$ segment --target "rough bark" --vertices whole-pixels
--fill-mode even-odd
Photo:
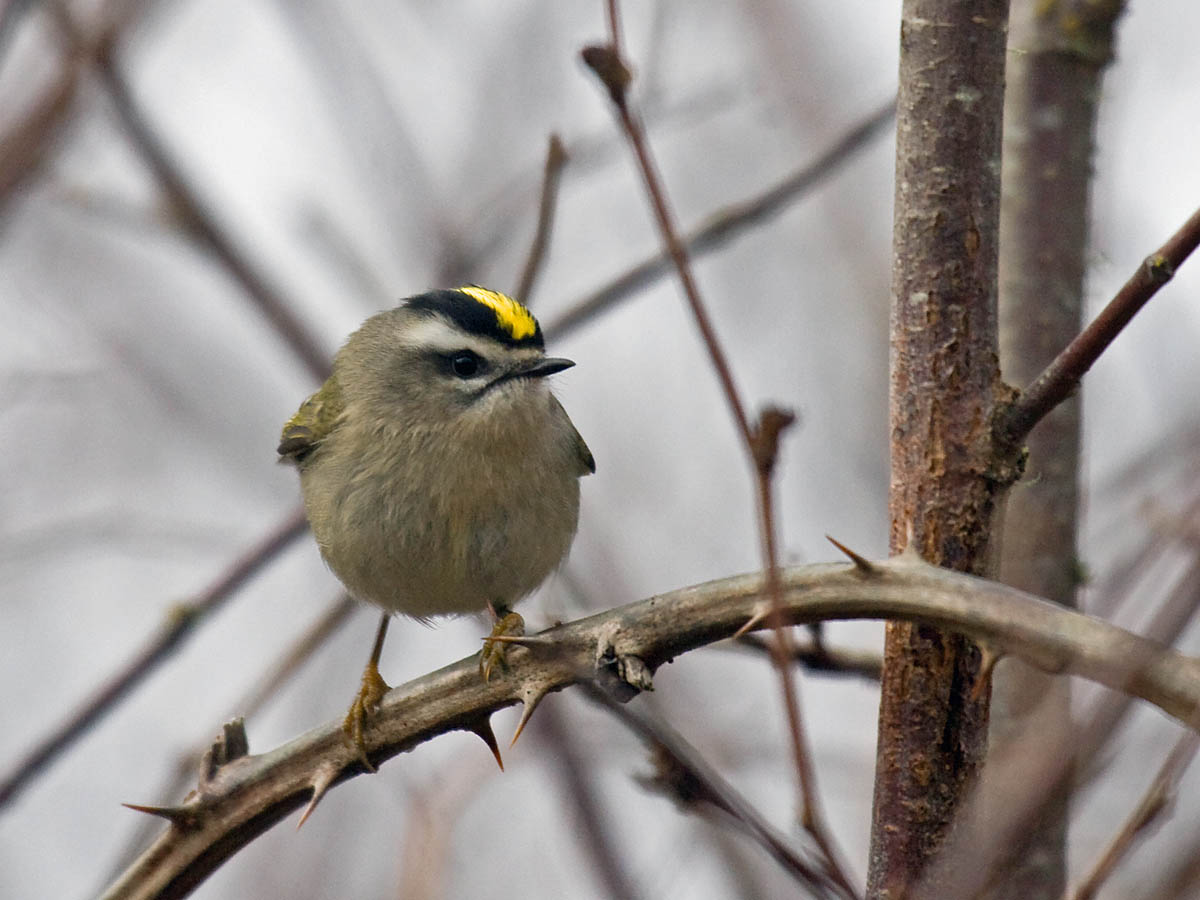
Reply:
[[[997,470],[992,451],[992,422],[996,407],[1007,395],[999,379],[996,314],[1000,161],[1007,5],[1003,0],[905,0],[902,14],[891,328],[890,423],[891,427],[890,546],[897,553],[911,544],[927,561],[968,573],[987,573],[995,512],[1003,489],[1014,473]],[[907,894],[938,849],[983,759],[987,738],[988,694],[979,688],[980,654],[970,642],[932,627],[888,623],[882,685],[868,889],[870,898],[897,898]]]

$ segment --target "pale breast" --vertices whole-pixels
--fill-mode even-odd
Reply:
[[[558,566],[570,547],[577,525],[580,496],[573,449],[556,430],[549,440],[525,441],[526,429],[514,441],[511,435],[486,435],[475,441],[460,434],[411,433],[357,447],[355,454],[337,453],[340,469],[329,463],[329,456],[318,452],[301,475],[305,501],[323,557],[353,595],[382,607],[417,617],[482,610],[488,604],[511,606],[536,588]]]

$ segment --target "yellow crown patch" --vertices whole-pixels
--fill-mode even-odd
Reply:
[[[523,305],[507,295],[476,286],[465,286],[455,289],[460,293],[469,296],[478,302],[491,308],[496,314],[498,325],[515,340],[520,341],[535,334],[538,327],[535,318]]]

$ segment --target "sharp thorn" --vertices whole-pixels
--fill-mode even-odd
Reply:
[[[481,738],[492,753],[501,771],[505,770],[498,742],[491,725],[489,717],[484,716],[465,728]]]
[[[297,831],[301,828],[315,810],[328,789],[332,784],[337,773],[337,769],[329,766],[323,766],[318,771],[312,782],[313,793],[296,826]]]
[[[122,803],[123,806],[132,810],[165,819],[173,825],[183,829],[194,827],[195,823],[195,812],[182,806],[170,807],[165,807],[135,804],[131,803]]]
[[[983,694],[984,690],[990,683],[994,668],[1003,655],[998,653],[990,645],[980,644],[980,651],[981,658],[979,672],[971,692],[970,698],[972,702],[977,702]]]
[[[767,619],[770,613],[770,609],[765,605],[759,605],[750,618],[733,634],[731,639],[736,639],[741,637],[753,630],[760,624]]]
[[[494,641],[494,642],[518,644],[524,645],[549,644],[554,643],[553,639],[540,635],[495,635],[482,638],[481,640],[485,642]]]
[[[543,690],[527,692],[522,698],[523,707],[521,716],[510,743],[510,748],[514,746],[523,732],[533,713],[544,697],[546,692]]]
[[[315,791],[314,794],[306,806],[299,819],[296,826],[297,831],[302,827],[316,808],[320,796]]]
[[[880,574],[882,570],[869,560],[849,548],[831,536],[827,534],[826,539],[851,560],[859,573],[865,576],[876,576]]]

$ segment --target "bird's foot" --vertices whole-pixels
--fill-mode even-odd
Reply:
[[[363,671],[360,689],[347,713],[342,726],[345,737],[356,750],[367,771],[375,772],[376,768],[369,760],[366,750],[364,732],[366,719],[377,711],[380,701],[390,688],[380,674],[377,665],[370,661]]]
[[[494,639],[499,637],[522,636],[526,633],[523,619],[519,614],[510,611],[502,616],[497,616],[490,637],[484,641],[479,663],[480,673],[486,684],[494,667],[498,665],[506,674],[509,670],[507,659],[508,647],[506,642]]]

